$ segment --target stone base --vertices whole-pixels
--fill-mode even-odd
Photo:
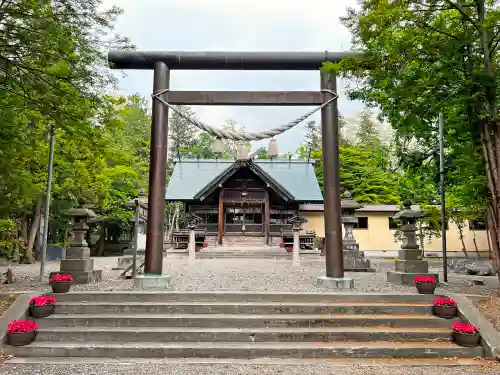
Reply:
[[[98,282],[102,280],[102,270],[77,271],[71,271],[61,270],[59,271],[55,271],[51,272],[49,277],[52,278],[53,275],[58,274],[71,274],[73,279],[73,284],[86,284],[94,282]]]
[[[64,270],[64,272],[75,272],[92,271],[94,268],[94,258],[87,258],[85,259],[64,259],[60,261],[60,267],[61,271]]]
[[[112,269],[114,270],[124,270],[132,266],[133,262],[133,256],[123,256],[118,258],[117,262],[117,266]],[[143,263],[145,258],[144,257],[140,257],[138,256],[136,260],[137,267],[138,266],[139,266]]]
[[[139,275],[134,280],[134,289],[169,289],[173,288],[173,280],[171,276],[167,275]]]
[[[416,276],[430,276],[434,277],[439,284],[439,275],[435,273],[410,273],[395,271],[387,271],[387,281],[394,284],[399,285],[414,285],[413,280]]]
[[[427,261],[419,260],[395,260],[395,271],[404,273],[421,274],[425,274],[429,272],[428,263]]]
[[[364,257],[364,253],[363,252],[348,250],[344,250],[344,270],[352,272],[373,272],[375,271],[371,268],[370,261]]]
[[[123,256],[133,256],[134,254],[134,249],[130,248],[128,248],[123,251]],[[138,249],[137,254],[138,257],[143,256],[144,258],[145,254],[145,249]]]
[[[318,276],[316,285],[319,287],[324,287],[336,289],[350,289],[354,288],[354,280],[349,278],[333,278],[325,276]]]

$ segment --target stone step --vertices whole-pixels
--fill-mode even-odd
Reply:
[[[14,357],[9,359],[8,364],[72,365],[70,366],[103,364],[130,365],[144,364],[179,365],[235,365],[248,366],[247,372],[254,370],[256,365],[267,366],[273,365],[292,366],[320,366],[318,373],[324,372],[325,366],[342,368],[347,367],[353,368],[366,367],[375,368],[408,367],[437,367],[478,366],[499,366],[495,363],[476,358],[387,358],[380,357],[364,358],[258,358],[249,359],[243,358],[238,359],[226,358],[121,358],[99,357],[73,357],[69,358],[61,357]],[[373,372],[364,372],[370,374]]]
[[[292,253],[287,253],[286,251],[266,252],[254,252],[250,251],[246,252],[222,252],[224,251],[216,252],[203,252],[203,251],[196,254],[196,259],[210,259],[231,258],[254,259],[292,259]],[[310,253],[300,252],[301,259],[321,259],[320,253]]]
[[[244,342],[307,342],[339,342],[343,341],[352,342],[381,341],[426,342],[450,342],[452,337],[450,328],[437,328],[433,329],[374,327],[369,328],[357,327],[329,328],[219,328],[131,327],[70,327],[53,327],[53,328],[38,329],[36,341],[90,342],[94,341],[107,342]]]
[[[19,357],[85,357],[172,358],[185,358],[189,357],[206,358],[243,358],[247,359],[267,357],[280,358],[334,358],[338,357],[351,358],[359,357],[366,358],[380,357],[391,358],[410,358],[414,357],[437,358],[472,358],[484,356],[484,351],[483,347],[469,348],[460,347],[453,343],[440,343],[418,342],[406,343],[382,342],[350,343],[346,342],[326,343],[304,342],[241,343],[233,342],[178,342],[174,343],[156,342],[129,343],[107,342],[52,342],[36,341],[29,345],[17,347],[5,346],[6,353]]]
[[[309,303],[275,302],[175,302],[84,302],[57,302],[54,313],[59,314],[108,314],[112,313],[143,314],[255,314],[385,314],[432,314],[432,304],[408,304],[396,303],[324,302]]]
[[[291,292],[285,293],[261,292],[137,292],[117,291],[115,292],[73,292],[52,295],[56,298],[56,303],[65,302],[141,302],[155,302],[159,303],[176,301],[181,302],[279,302],[306,303],[326,303],[333,302],[368,303],[372,302],[380,304],[391,303],[401,303],[405,304],[420,303],[432,303],[434,299],[441,295],[403,294],[375,294],[353,293],[295,293]]]
[[[447,320],[426,314],[401,315],[365,314],[298,315],[292,314],[266,315],[196,314],[116,314],[74,314],[68,315],[54,314],[42,319],[36,319],[40,328],[57,327],[189,327],[218,328],[231,327],[235,328],[306,327],[377,327],[382,326],[398,328],[406,327],[413,328],[450,328],[456,319]]]

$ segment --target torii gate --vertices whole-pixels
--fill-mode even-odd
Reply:
[[[344,278],[342,242],[341,196],[340,191],[339,132],[336,77],[320,71],[320,91],[266,92],[232,91],[169,91],[170,71],[175,70],[318,70],[325,61],[336,62],[347,56],[357,56],[357,53],[307,52],[177,52],[113,51],[108,54],[109,66],[114,69],[154,70],[152,121],[150,155],[148,221],[146,238],[145,273],[152,275],[161,275],[163,266],[163,236],[167,162],[168,110],[171,105],[263,105],[302,106],[321,105],[321,126],[322,130],[325,249],[326,276],[318,277],[318,285],[327,285],[337,287],[353,287],[353,280]]]

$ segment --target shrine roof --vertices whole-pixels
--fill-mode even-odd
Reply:
[[[294,201],[305,202],[323,202],[323,197],[314,170],[314,162],[294,159],[290,160],[286,159],[252,159],[243,164],[231,159],[185,159],[176,162],[167,187],[166,200],[171,201],[185,201],[196,200],[202,192],[217,186],[222,177],[246,166],[268,183],[274,190],[278,190],[283,195]]]

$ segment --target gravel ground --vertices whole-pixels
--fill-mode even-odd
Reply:
[[[141,364],[130,365],[0,365],[0,374],[5,375],[54,375],[65,374],[80,375],[149,375],[153,374],[158,375],[166,374],[171,375],[190,375],[194,374],[203,375],[272,375],[282,374],[291,375],[305,375],[330,374],[340,372],[344,375],[385,375],[389,374],[396,375],[440,375],[444,372],[448,375],[498,375],[500,371],[500,366],[495,364],[483,366],[441,367],[409,367],[405,366],[391,367],[370,367],[358,366],[338,367],[326,365],[288,366],[218,365],[155,364]]]
[[[317,276],[324,275],[324,262],[320,260],[304,260],[299,267],[292,267],[290,260],[255,259],[199,259],[192,265],[188,265],[187,257],[172,257],[164,259],[164,273],[173,276],[176,291],[234,291],[317,292],[321,291],[315,284]],[[415,293],[414,287],[393,285],[386,282],[386,271],[392,268],[392,261],[372,260],[372,266],[378,271],[373,273],[346,273],[355,280],[355,289],[351,292]],[[117,279],[121,272],[111,270],[116,266],[117,258],[108,257],[95,259],[96,268],[103,270],[103,279],[100,283],[72,286],[73,291],[105,291],[132,290],[133,281]],[[486,285],[471,285],[472,277],[450,273],[447,285],[442,284],[437,288],[436,293],[446,292],[474,294],[497,294],[500,289],[497,277],[482,277]],[[48,284],[38,282],[39,264],[14,266],[15,283],[0,285],[0,291],[25,291],[32,290],[49,291]],[[56,271],[60,268],[58,262],[49,262],[46,267],[46,272]],[[431,270],[439,272],[438,264],[432,261]]]
[[[300,267],[292,267],[290,260],[250,259],[199,259],[192,265],[188,265],[187,258],[179,257],[170,257],[164,261],[164,273],[173,276],[176,291],[263,291],[286,292],[321,292],[315,285],[316,277],[324,274],[324,261],[304,260]],[[57,364],[6,364],[0,365],[0,374],[5,375],[39,374],[44,375],[71,374],[100,375],[115,374],[119,375],[182,374],[215,374],[219,375],[256,374],[263,375],[270,374],[305,375],[335,373],[340,371],[345,375],[384,375],[388,373],[410,375],[441,375],[444,370],[449,375],[499,375],[500,365],[482,362],[486,366],[440,367],[370,367],[351,365],[344,367],[329,365],[287,366],[283,365],[265,366],[228,364],[222,365],[204,365],[161,363],[79,365]],[[414,287],[393,285],[386,282],[386,271],[392,268],[392,261],[372,260],[372,266],[378,271],[374,273],[348,273],[355,281],[355,289],[349,292],[415,293]],[[105,291],[132,290],[132,280],[118,280],[121,271],[113,271],[117,258],[96,258],[96,268],[103,270],[103,280],[99,283],[73,286],[72,291]],[[497,277],[482,277],[486,285],[471,285],[472,277],[450,273],[448,284],[439,286],[436,293],[445,292],[476,294],[497,294],[500,290]],[[13,267],[16,280],[14,284],[0,285],[0,292],[9,291],[25,291],[32,290],[49,291],[48,283],[39,283],[38,278],[39,264]],[[59,269],[59,262],[49,262],[46,267],[47,274]],[[437,263],[431,263],[432,271],[439,271]]]

